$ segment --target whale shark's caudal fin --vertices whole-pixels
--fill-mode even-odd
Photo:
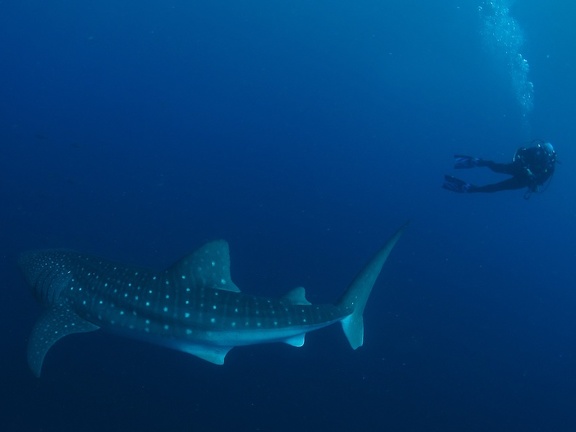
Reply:
[[[355,349],[363,345],[364,332],[363,315],[365,306],[374,284],[380,273],[383,266],[391,251],[397,242],[404,230],[407,223],[395,232],[387,242],[373,257],[365,266],[356,277],[338,302],[339,306],[346,309],[350,309],[352,313],[341,320],[343,330],[352,348]]]

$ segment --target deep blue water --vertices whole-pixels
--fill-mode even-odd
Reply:
[[[0,358],[0,430],[5,431],[296,431],[576,431],[576,292],[575,288],[576,238],[576,120],[576,6],[570,0],[494,2],[388,0],[328,1],[126,1],[0,1],[0,251],[2,354]],[[34,377],[26,365],[26,339],[40,311],[16,266],[17,254],[30,248],[67,247],[133,264],[162,268],[211,239],[224,238],[230,242],[233,280],[246,292],[277,297],[302,284],[312,302],[333,302],[373,252],[407,219],[412,223],[391,256],[365,311],[365,346],[352,352],[338,325],[309,334],[302,349],[278,344],[233,349],[222,368],[185,354],[99,332],[67,337],[49,351],[41,380]],[[522,191],[485,195],[456,195],[440,188],[444,173],[451,173],[454,152],[506,161],[532,137],[554,142],[561,163],[547,191],[524,200]],[[457,173],[481,184],[500,179],[487,171]]]

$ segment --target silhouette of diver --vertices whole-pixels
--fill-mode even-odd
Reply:
[[[540,140],[533,140],[530,147],[522,147],[517,150],[511,163],[499,163],[463,155],[455,155],[455,169],[462,169],[480,167],[487,167],[495,172],[511,175],[511,178],[497,183],[480,186],[473,185],[450,175],[446,175],[442,187],[453,192],[464,193],[490,193],[505,190],[521,189],[527,187],[528,189],[524,197],[529,198],[531,193],[539,191],[541,186],[554,174],[556,161],[556,153],[551,143]]]

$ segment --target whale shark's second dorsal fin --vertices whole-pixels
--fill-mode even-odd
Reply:
[[[297,305],[311,305],[311,303],[306,299],[305,294],[305,287],[297,287],[285,294],[283,298],[287,300],[292,304]]]
[[[230,272],[230,266],[229,247],[227,242],[223,240],[218,240],[206,244],[191,254],[185,257],[169,268],[168,272],[172,274],[174,278],[179,278],[184,281],[189,280],[192,285],[197,288],[204,287],[235,292],[241,292],[231,279]]]

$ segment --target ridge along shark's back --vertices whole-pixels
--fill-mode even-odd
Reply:
[[[68,334],[92,331],[102,328],[133,338],[141,339],[189,353],[216,364],[223,364],[227,352],[236,346],[273,342],[284,342],[294,346],[303,346],[306,333],[340,321],[352,348],[356,349],[363,344],[363,313],[368,297],[384,263],[403,231],[402,226],[374,256],[357,276],[336,305],[312,305],[306,300],[304,288],[296,288],[283,297],[277,299],[252,296],[241,292],[230,277],[229,244],[221,240],[209,243],[182,259],[166,270],[157,272],[151,270],[125,266],[95,257],[71,251],[53,250],[28,252],[21,255],[20,264],[37,299],[46,306],[46,310],[34,326],[28,345],[28,362],[35,375],[40,376],[45,355],[54,343]]]

